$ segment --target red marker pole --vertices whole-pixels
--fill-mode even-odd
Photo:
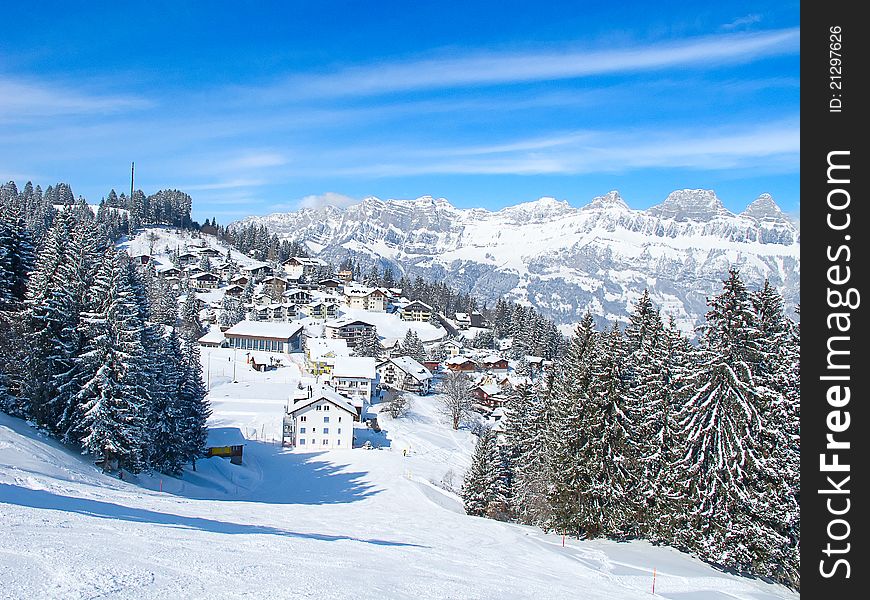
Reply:
[[[562,541],[562,546],[565,547],[565,535],[563,532]]]
[[[655,595],[655,591],[656,573],[656,569],[654,568],[653,574],[652,593],[654,595]]]

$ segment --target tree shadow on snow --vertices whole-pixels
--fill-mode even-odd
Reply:
[[[365,480],[367,472],[350,472],[343,470],[348,466],[318,459],[324,452],[300,452],[274,445],[248,440],[242,466],[233,465],[224,459],[212,458],[208,461],[220,461],[220,471],[224,478],[220,489],[215,489],[215,480],[204,477],[206,470],[203,466],[198,473],[186,469],[182,479],[172,478],[174,485],[164,487],[164,492],[193,499],[200,499],[283,504],[302,504],[315,505],[348,503],[362,500],[381,491]],[[213,477],[216,471],[209,468],[209,475]],[[198,466],[202,466],[205,461],[198,461]]]
[[[270,526],[241,524],[153,511],[90,499],[59,495],[45,490],[40,490],[0,483],[0,503],[4,503],[31,508],[57,510],[91,517],[159,525],[182,529],[197,530],[223,534],[273,535],[321,541],[350,541],[383,546],[410,547],[424,547],[416,544],[385,540],[358,538],[350,536],[297,532]]]

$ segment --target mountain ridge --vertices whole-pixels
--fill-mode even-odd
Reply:
[[[578,208],[550,196],[493,211],[481,208],[456,208],[447,199],[424,196],[410,200],[370,198],[345,208],[323,207],[247,218],[230,225],[236,227],[252,223],[265,226],[280,238],[305,242],[315,255],[337,261],[349,255],[366,262],[377,261],[409,275],[443,279],[456,288],[475,295],[492,304],[499,296],[530,303],[559,323],[576,322],[588,308],[602,320],[625,320],[634,300],[647,288],[663,313],[672,315],[686,332],[704,320],[706,297],[718,292],[730,266],[736,266],[750,287],[759,287],[766,277],[783,292],[787,305],[799,303],[799,228],[781,211],[770,194],[761,194],[738,215],[726,209],[713,190],[687,189],[673,191],[664,201],[645,210],[631,209],[615,189]]]

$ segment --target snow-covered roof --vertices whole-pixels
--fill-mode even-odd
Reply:
[[[427,368],[411,357],[407,356],[402,356],[400,357],[393,358],[386,362],[391,362],[404,372],[421,382],[432,378],[432,374]]]
[[[225,333],[226,337],[235,336],[244,336],[282,339],[286,340],[298,334],[302,330],[303,326],[300,322],[273,322],[244,320],[229,328]]]
[[[210,327],[209,331],[204,335],[198,339],[198,343],[205,344],[210,343],[219,344],[223,343],[225,339],[224,333],[217,327]]]
[[[412,301],[403,308],[407,309],[420,308],[431,312],[433,309],[433,307],[421,301]]]
[[[190,276],[191,279],[205,279],[207,278],[212,279],[219,279],[219,277],[209,272],[200,272]]]
[[[294,401],[290,408],[290,414],[295,413],[321,400],[326,400],[351,414],[356,417],[357,411],[351,402],[346,398],[327,386],[320,384],[311,385],[311,393],[310,397],[298,399],[298,394],[295,390],[290,398]],[[306,394],[308,390],[304,390]]]
[[[503,390],[497,385],[493,384],[486,384],[477,386],[481,390],[488,395],[494,395],[499,393]]]
[[[458,355],[460,356],[453,357],[444,362],[447,364],[460,365],[469,362],[474,362],[466,356]]]
[[[374,327],[374,324],[363,319],[349,317],[345,316],[325,323],[325,326],[331,328],[339,328],[358,322],[369,326]]]
[[[245,445],[247,441],[242,434],[239,428],[231,427],[217,427],[219,428],[210,427],[208,431],[206,447],[217,447]]]
[[[456,314],[455,312],[455,320],[460,321],[470,321],[470,316],[466,313],[457,312]]]
[[[333,377],[348,377],[374,379],[376,375],[375,372],[375,359],[368,357],[352,357],[345,356],[336,358],[331,373]]]
[[[358,285],[354,286],[345,286],[344,291],[345,296],[360,297],[365,297],[370,295],[376,292],[384,294],[383,290],[378,288],[373,288],[366,286],[361,286]]]
[[[271,268],[269,263],[257,261],[242,268],[243,270],[248,271],[254,271],[263,268]]]
[[[332,354],[333,357],[342,356],[349,356],[350,352],[346,339],[311,338],[306,341],[307,348],[312,361],[320,361],[328,354]]]
[[[486,356],[486,357],[482,359],[482,362],[487,363],[493,363],[505,360],[505,359],[500,356],[492,354]]]

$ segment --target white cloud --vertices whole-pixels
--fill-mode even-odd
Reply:
[[[302,198],[299,203],[299,208],[318,208],[326,206],[333,206],[343,208],[359,202],[358,200],[342,194],[334,192],[326,192],[322,194],[309,195]]]
[[[692,39],[687,41],[601,50],[578,50],[569,48],[545,52],[475,54],[461,57],[386,63],[349,68],[329,74],[297,77],[270,89],[256,91],[259,97],[275,100],[285,96],[298,97],[302,94],[317,96],[365,95],[401,91],[567,79],[618,73],[628,73],[688,66],[747,62],[758,57],[798,53],[799,49],[799,27],[751,33],[729,33]]]
[[[191,184],[180,186],[183,190],[218,190],[260,186],[267,182],[261,179],[233,179],[230,180],[196,184]]]
[[[85,114],[97,114],[114,113],[151,107],[151,102],[137,96],[86,94],[66,86],[9,79],[0,77],[0,119]]]
[[[280,153],[267,151],[261,152],[250,152],[225,160],[221,162],[221,169],[231,170],[234,169],[256,169],[283,165],[287,163],[288,159]]]

